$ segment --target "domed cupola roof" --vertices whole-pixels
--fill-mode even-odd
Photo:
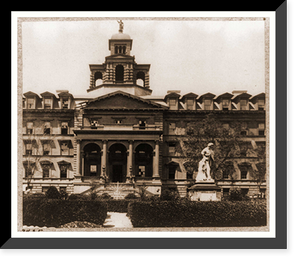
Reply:
[[[116,34],[112,35],[111,39],[131,39],[129,35],[127,34],[125,34],[123,33],[124,25],[122,21],[123,20],[118,20],[119,26],[119,32]]]
[[[120,32],[116,34],[113,34],[111,38],[112,39],[131,39],[129,35],[124,33],[120,33]]]

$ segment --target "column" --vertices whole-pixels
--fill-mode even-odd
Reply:
[[[83,150],[81,153],[81,160],[82,158],[81,163],[81,175],[84,176],[85,171],[84,173],[84,168],[85,164],[84,166],[84,160],[85,156]]]
[[[103,140],[103,145],[102,156],[101,160],[102,168],[102,173],[101,173],[103,178],[105,178],[105,181],[107,179],[106,174],[106,170],[107,154],[107,140]]]
[[[133,157],[133,141],[129,141],[129,148],[127,156],[127,170],[126,183],[127,183],[131,182],[132,174],[132,167],[133,169],[132,165],[133,161],[132,163]]]
[[[159,141],[157,141],[159,140],[155,141],[155,147],[153,161],[153,177],[159,177]]]
[[[77,163],[76,168],[77,174],[80,174],[80,148],[81,140],[79,139],[76,140],[77,144],[77,151],[76,154],[77,152],[76,160],[77,162],[76,165]]]

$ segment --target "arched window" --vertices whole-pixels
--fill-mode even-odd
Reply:
[[[123,82],[124,80],[124,67],[121,65],[117,65],[116,68],[116,81],[119,82]]]
[[[115,46],[115,54],[119,53],[118,52],[118,46]]]
[[[141,71],[137,73],[136,78],[137,82],[136,80],[136,84],[144,87],[145,83],[145,73]]]
[[[96,72],[94,76],[95,86],[97,86],[101,85],[103,81],[102,82],[102,77],[103,77],[101,72]]]
[[[123,46],[123,54],[127,53],[126,52],[126,46]]]
[[[119,53],[122,53],[122,46],[119,46]]]

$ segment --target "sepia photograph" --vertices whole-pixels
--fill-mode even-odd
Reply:
[[[274,96],[274,16],[249,14],[234,17],[227,14],[200,16],[98,16],[65,17],[49,16],[23,16],[17,18],[17,92],[18,110],[16,196],[17,217],[13,226],[18,237],[75,237],[87,236],[98,237],[146,237],[153,233],[157,237],[208,237],[212,236],[239,237],[274,235],[275,207],[275,175]]]

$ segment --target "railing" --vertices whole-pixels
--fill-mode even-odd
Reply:
[[[104,124],[106,125],[88,126],[83,126],[82,129],[86,129],[103,130],[161,130],[161,128],[160,126],[152,125],[148,125],[144,126],[128,124]]]

